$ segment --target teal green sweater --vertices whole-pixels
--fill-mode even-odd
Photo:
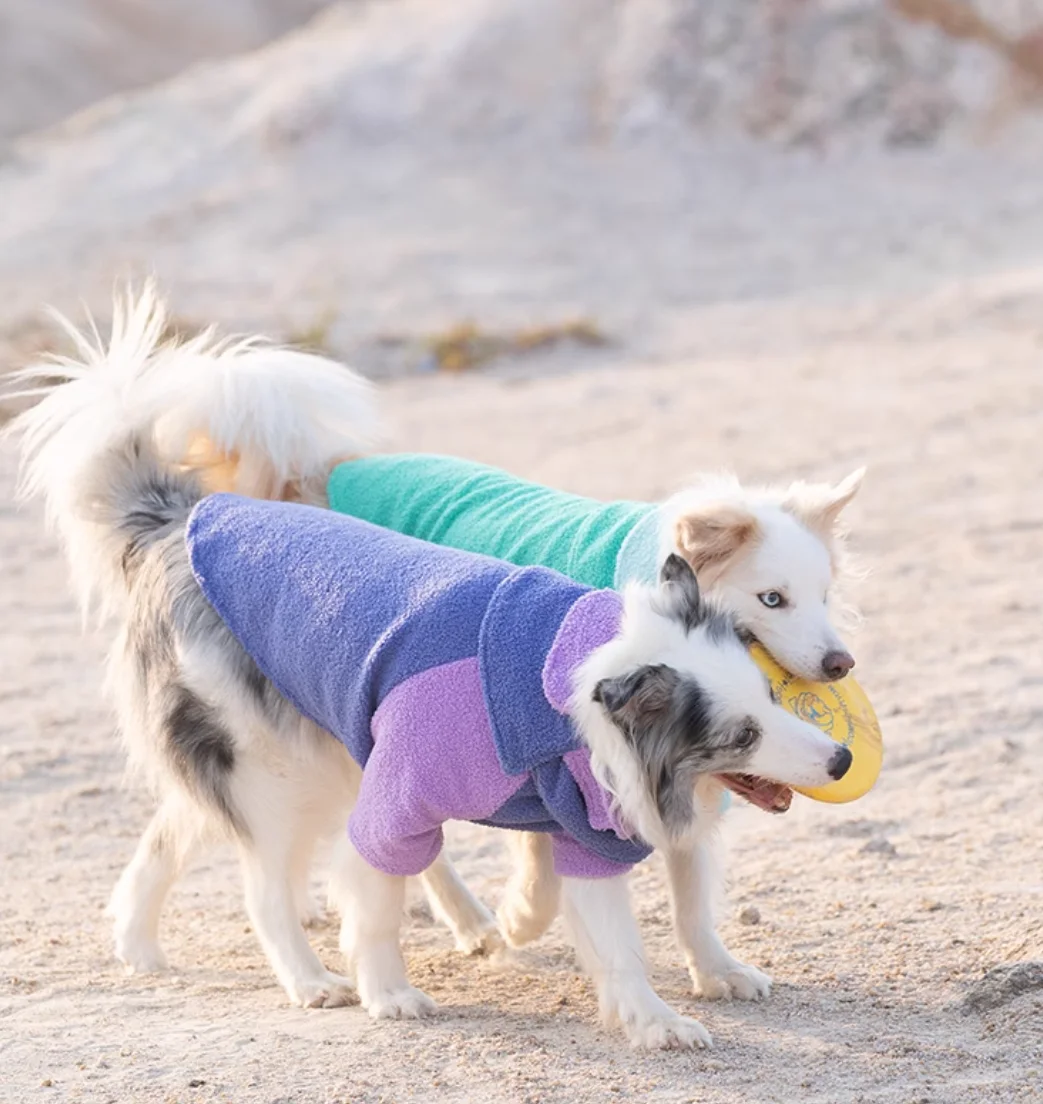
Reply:
[[[520,566],[539,565],[551,568],[578,582],[598,588],[619,588],[629,580],[654,581],[657,571],[659,516],[657,506],[630,502],[603,503],[526,482],[500,470],[469,461],[435,455],[403,454],[365,458],[340,464],[331,473],[327,489],[331,509],[433,543],[494,557]]]

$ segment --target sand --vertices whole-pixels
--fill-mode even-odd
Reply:
[[[233,862],[226,855],[197,869],[175,893],[163,929],[174,972],[155,978],[125,978],[111,956],[104,900],[150,811],[147,798],[121,784],[121,759],[97,691],[102,644],[84,642],[63,585],[64,567],[34,513],[3,512],[3,799],[0,816],[5,892],[0,916],[2,1099],[594,1101],[615,1093],[665,1101],[1004,1101],[1041,1098],[1043,992],[1029,992],[989,1010],[965,1014],[960,1004],[986,968],[1043,957],[1039,863],[1043,834],[1039,763],[1043,692],[1039,655],[1039,569],[1043,532],[1038,322],[998,323],[988,297],[966,296],[957,317],[928,300],[907,302],[901,339],[876,339],[873,325],[854,324],[843,342],[799,353],[530,375],[409,380],[386,389],[401,440],[416,448],[449,449],[574,489],[602,495],[662,496],[686,471],[730,462],[750,478],[796,474],[835,476],[866,460],[871,474],[853,512],[857,550],[873,572],[860,588],[865,624],[855,641],[861,679],[881,711],[887,742],[887,767],[875,792],[847,808],[801,801],[782,819],[739,808],[729,819],[732,891],[722,930],[736,952],[775,974],[776,992],[764,1005],[708,1005],[694,999],[670,935],[661,868],[654,860],[635,877],[634,892],[658,988],[674,1005],[701,1018],[717,1039],[713,1054],[636,1054],[597,1027],[592,997],[558,928],[515,964],[500,967],[456,956],[445,933],[420,916],[408,925],[409,968],[444,1011],[424,1024],[371,1024],[357,1009],[304,1012],[287,1008],[247,926]],[[501,845],[492,832],[455,831],[450,851],[475,889],[494,904],[505,880]],[[323,957],[336,961],[335,926],[313,933]],[[755,903],[762,922],[741,926],[735,913]]]
[[[604,1029],[559,924],[528,952],[501,963],[462,958],[419,906],[406,927],[410,973],[442,1006],[439,1018],[420,1024],[373,1024],[357,1009],[302,1011],[287,1007],[247,925],[233,856],[216,851],[173,893],[162,931],[172,970],[158,977],[125,977],[112,956],[104,902],[152,809],[148,797],[128,782],[99,685],[106,634],[82,636],[59,553],[34,510],[12,505],[13,457],[0,460],[0,872],[0,1101],[346,1101],[577,1102],[632,1098],[697,1104],[995,1102],[1043,1099],[1043,995],[1036,972],[984,974],[1043,960],[1041,561],[1043,557],[1043,233],[1038,149],[1009,138],[987,147],[941,144],[901,155],[875,148],[809,153],[729,140],[682,148],[649,136],[599,145],[552,128],[497,123],[473,147],[445,130],[425,141],[413,128],[431,118],[411,99],[394,143],[324,126],[287,145],[258,143],[279,103],[293,122],[302,103],[331,104],[320,71],[299,100],[287,51],[315,49],[306,36],[139,96],[56,135],[33,137],[0,172],[0,328],[17,351],[41,301],[103,305],[116,275],[154,268],[183,320],[307,334],[380,377],[399,446],[456,451],[577,492],[658,499],[696,470],[729,465],[747,479],[836,478],[865,462],[870,474],[850,513],[854,547],[869,573],[856,589],[865,622],[852,638],[860,679],[881,713],[888,757],[877,789],[849,807],[798,801],[784,818],[737,807],[728,817],[730,891],[721,929],[735,952],[774,975],[777,989],[765,1004],[710,1004],[694,997],[670,933],[662,868],[655,858],[634,876],[633,893],[658,991],[714,1033],[712,1053],[639,1054]],[[494,331],[579,315],[591,317],[613,342],[601,350],[562,349],[458,375],[406,372],[424,335],[469,318]],[[481,828],[453,830],[450,853],[474,889],[495,906],[506,878],[501,840]],[[323,959],[337,966],[336,924],[328,920],[311,933]],[[191,164],[142,120],[193,136]],[[260,104],[259,72],[281,90]]]

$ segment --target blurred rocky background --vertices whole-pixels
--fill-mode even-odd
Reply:
[[[626,343],[633,351],[697,354],[703,341],[737,341],[736,327],[717,312],[757,300],[760,339],[782,341],[802,310],[817,318],[837,294],[859,302],[937,286],[951,275],[1024,268],[1043,246],[1043,225],[1034,178],[1043,129],[1043,0],[453,0],[228,0],[0,0],[0,355],[19,356],[48,341],[41,303],[71,310],[82,300],[104,316],[114,281],[154,272],[173,295],[183,325],[254,329],[349,356],[373,373],[486,363],[476,348],[550,354],[579,330]]]

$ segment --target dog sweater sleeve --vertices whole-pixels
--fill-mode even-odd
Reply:
[[[656,510],[652,505],[631,502],[601,503],[524,481],[500,470],[465,460],[433,455],[405,454],[349,461],[334,468],[328,483],[328,499],[332,509],[427,541],[498,558],[520,566],[537,565],[552,568],[578,582],[599,588],[616,586],[621,551],[636,528],[654,531]]]
[[[443,841],[442,825],[448,820],[487,821],[523,785],[524,777],[508,777],[498,761],[484,700],[477,658],[472,657],[422,671],[397,685],[377,708],[372,721],[373,749],[364,768],[358,798],[349,820],[348,833],[356,849],[370,865],[389,874],[407,876],[422,873],[438,855]]]

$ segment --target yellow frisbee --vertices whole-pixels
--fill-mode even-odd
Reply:
[[[803,720],[815,725],[852,753],[852,765],[842,779],[825,786],[811,789],[793,788],[812,799],[829,803],[846,803],[861,797],[873,787],[880,773],[883,758],[882,735],[876,715],[865,693],[851,676],[834,683],[814,683],[789,675],[758,643],[751,646],[751,655],[769,680],[776,699],[783,707]]]

